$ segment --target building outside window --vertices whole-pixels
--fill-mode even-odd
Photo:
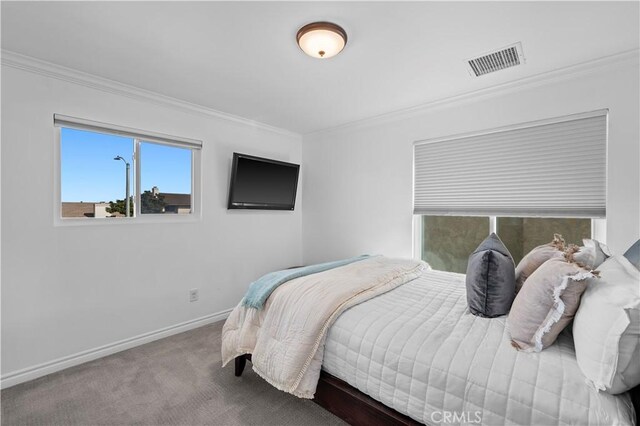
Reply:
[[[434,269],[452,272],[465,273],[469,256],[489,234],[490,228],[490,217],[456,216],[422,216],[421,257]],[[592,238],[592,219],[576,218],[533,218],[511,217],[496,217],[497,228],[496,232],[511,254],[516,265],[530,250],[539,245],[549,243],[553,238],[554,233],[560,233],[567,243],[582,245],[582,238]]]

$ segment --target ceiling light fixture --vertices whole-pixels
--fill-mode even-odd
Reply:
[[[324,59],[332,57],[341,52],[346,44],[347,40],[347,35],[343,28],[335,24],[328,22],[314,22],[301,27],[297,34],[297,42],[300,48],[308,55],[315,58]]]

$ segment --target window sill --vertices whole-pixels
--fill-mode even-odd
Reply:
[[[54,226],[58,227],[77,226],[95,226],[99,227],[104,226],[128,226],[140,224],[158,224],[181,223],[196,223],[201,221],[201,215],[194,213],[187,215],[168,215],[152,214],[140,216],[132,218],[88,218],[84,219],[80,218],[58,218],[54,219]]]

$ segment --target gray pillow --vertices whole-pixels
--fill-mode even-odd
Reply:
[[[624,253],[624,257],[638,269],[640,270],[640,238]]]
[[[467,297],[469,309],[474,315],[491,318],[507,314],[513,302],[515,295],[515,267],[513,259],[509,252],[497,235],[492,232],[469,257],[466,279]]]

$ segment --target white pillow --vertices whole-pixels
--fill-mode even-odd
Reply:
[[[585,247],[594,247],[595,256],[594,263],[592,267],[596,268],[598,267],[611,256],[611,252],[607,245],[603,243],[596,240],[590,239],[583,239],[583,243]]]
[[[583,245],[579,250],[579,251],[573,254],[573,259],[578,262],[579,262],[588,267],[594,269],[598,268],[603,262],[611,256],[610,250],[608,248],[605,244],[593,239],[583,239]]]
[[[599,267],[600,279],[591,279],[582,297],[580,306],[574,318],[573,332],[577,362],[584,375],[598,389],[613,394],[625,392],[640,383],[640,272],[623,256],[616,255],[608,259]]]

